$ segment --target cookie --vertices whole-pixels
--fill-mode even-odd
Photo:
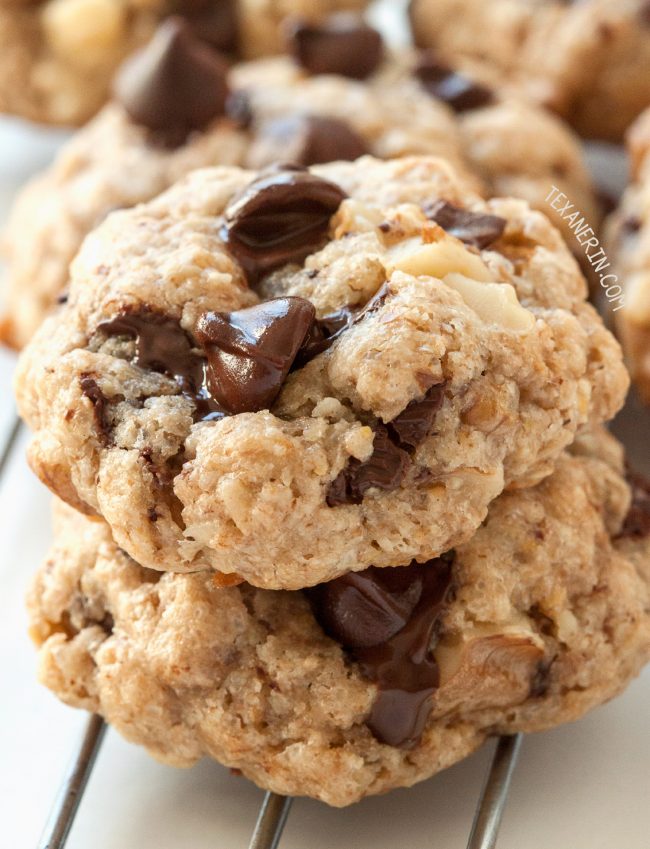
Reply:
[[[568,194],[595,227],[599,215],[577,141],[557,120],[493,84],[483,69],[457,70],[446,86],[433,86],[431,57],[406,54],[381,59],[385,51],[365,49],[366,67],[356,67],[357,56],[374,31],[356,24],[344,30],[339,24],[335,39],[329,26],[307,28],[313,42],[317,31],[328,40],[317,56],[335,57],[339,64],[318,68],[329,73],[314,73],[314,57],[306,53],[304,27],[294,32],[295,58],[281,57],[238,65],[225,79],[222,62],[205,60],[186,32],[174,34],[167,26],[167,54],[174,53],[174,67],[188,67],[188,76],[212,77],[213,85],[189,86],[181,95],[177,84],[164,85],[164,63],[157,49],[159,74],[152,73],[151,64],[136,78],[128,66],[128,85],[118,85],[118,98],[65,146],[54,165],[24,190],[15,205],[4,239],[8,291],[6,314],[0,324],[0,338],[13,347],[22,347],[62,293],[68,281],[68,267],[84,236],[112,210],[146,202],[195,167],[236,164],[258,169],[279,158],[310,164],[336,159],[354,159],[366,152],[385,159],[414,153],[443,156],[458,170],[474,175],[476,188],[486,195],[514,195],[548,212],[546,197],[552,184]],[[205,104],[199,95],[213,91],[213,99]],[[224,84],[231,95],[224,101]]]
[[[410,15],[415,40],[418,45],[435,48],[444,57],[469,56],[490,62],[510,80],[522,86],[533,99],[548,106],[565,118],[584,136],[617,141],[634,119],[650,102],[650,83],[647,72],[650,62],[650,7],[645,0],[616,3],[611,0],[585,0],[579,3],[566,3],[547,0],[531,3],[524,0],[498,0],[488,3],[477,0],[411,0]]]
[[[263,787],[283,794],[312,796],[337,807],[424,779],[469,754],[491,734],[538,731],[573,720],[619,693],[650,657],[650,501],[639,496],[629,510],[630,492],[621,475],[619,447],[602,432],[559,459],[555,473],[535,488],[504,494],[491,505],[487,520],[471,540],[437,561],[396,569],[369,569],[304,592],[278,592],[241,586],[219,589],[210,573],[164,574],[141,568],[113,543],[106,524],[86,519],[67,507],[58,507],[56,541],[28,596],[32,636],[40,646],[40,680],[68,704],[102,714],[127,739],[145,746],[156,758],[175,766],[188,766],[206,754],[239,771]]]
[[[367,158],[315,167],[277,166],[260,173],[225,168],[196,171],[151,203],[113,214],[88,237],[73,264],[69,301],[40,328],[19,362],[16,383],[20,411],[35,433],[30,450],[31,465],[46,484],[76,508],[105,517],[119,545],[147,568],[188,571],[211,568],[268,588],[297,589],[371,566],[392,566],[439,554],[467,539],[484,519],[489,504],[505,487],[531,486],[550,473],[557,458],[583,424],[607,420],[621,407],[628,383],[619,347],[585,299],[586,285],[560,235],[544,216],[517,199],[480,200],[440,159],[420,157],[386,161]]]
[[[88,120],[106,101],[114,71],[123,59],[148,41],[160,21],[172,15],[182,15],[200,38],[220,51],[249,58],[281,52],[284,48],[283,26],[287,18],[297,16],[306,21],[318,22],[327,14],[364,8],[365,0],[120,0],[36,0],[28,3],[3,0],[0,4],[0,111],[48,124],[79,125]]]
[[[606,230],[609,251],[613,259],[618,279],[612,278],[612,284],[622,285],[624,289],[622,306],[613,313],[633,379],[644,402],[650,405],[650,109],[634,124],[628,136],[628,145],[632,166],[631,183],[624,195],[619,207],[608,220]]]

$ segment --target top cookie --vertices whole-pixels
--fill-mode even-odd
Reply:
[[[611,254],[614,260],[619,279],[624,285],[623,306],[615,313],[616,327],[621,337],[632,377],[644,402],[650,405],[650,108],[635,122],[628,135],[628,144],[632,165],[632,181],[625,193],[619,207],[612,215],[607,224],[607,237]]]
[[[369,158],[302,170],[291,166],[257,174],[232,168],[198,170],[151,203],[110,215],[86,240],[72,266],[69,302],[43,325],[21,359],[16,382],[21,413],[36,432],[30,451],[31,463],[44,482],[73,506],[105,516],[119,544],[145,567],[184,571],[212,568],[269,588],[299,588],[367,567],[400,565],[444,552],[472,534],[504,486],[529,486],[543,478],[582,424],[609,419],[622,404],[628,381],[618,346],[585,298],[586,285],[561,237],[544,216],[515,199],[479,200],[440,159],[413,158],[384,162]]]
[[[623,3],[610,0],[584,0],[578,4],[553,0],[493,0],[488,3],[477,0],[411,0],[410,11],[415,40],[420,46],[435,47],[445,57],[469,56],[487,60],[525,88],[534,99],[549,106],[568,120],[584,136],[618,141],[634,119],[650,102],[650,14],[647,0],[629,0]]]
[[[106,101],[114,71],[122,60],[149,39],[159,22],[170,15],[182,15],[205,42],[230,55],[252,57],[282,52],[284,45],[283,24],[288,17],[295,15],[306,20],[319,21],[324,15],[344,10],[361,10],[367,0],[119,0],[31,0],[0,0],[0,112],[14,114],[39,122],[52,124],[79,125],[89,119]]]
[[[227,74],[222,62],[199,51],[190,34],[167,23],[143,56],[155,56],[139,74],[129,65],[115,101],[66,145],[53,166],[24,189],[17,201],[3,242],[9,288],[6,314],[0,322],[0,338],[16,348],[24,345],[67,285],[69,264],[86,234],[111,211],[151,199],[190,170],[210,165],[240,165],[257,169],[281,157],[309,165],[328,160],[353,159],[366,152],[384,159],[413,153],[442,156],[474,182],[483,195],[515,195],[544,210],[550,209],[545,200],[552,184],[565,193],[595,227],[599,216],[578,142],[567,128],[540,108],[524,103],[477,66],[443,70],[428,54],[383,56],[377,34],[351,20],[345,28],[337,17],[320,28],[297,28],[293,41],[295,58],[279,57],[238,65]],[[178,82],[165,86],[164,70],[172,56],[174,68],[185,67],[190,79],[209,76],[210,85],[179,87]],[[362,46],[371,39],[375,49],[363,52],[365,66],[360,69],[358,58]],[[315,55],[306,52],[304,43],[322,43]],[[205,90],[215,95],[206,103]]]

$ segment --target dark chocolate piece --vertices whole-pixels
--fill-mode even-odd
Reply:
[[[450,593],[453,553],[421,564],[414,562],[406,567],[380,569],[373,567],[358,573],[349,573],[335,580],[306,591],[316,618],[327,635],[341,644],[360,668],[363,675],[378,685],[378,693],[366,724],[376,738],[387,745],[406,747],[416,744],[423,731],[430,712],[430,697],[439,685],[439,670],[433,654],[437,631]]]
[[[375,434],[373,445],[373,452],[369,459],[363,462],[351,458],[345,467],[331,483],[326,496],[328,506],[335,507],[347,504],[360,504],[369,489],[374,488],[385,491],[392,491],[399,487],[411,463],[409,453],[392,441],[386,426],[380,423],[374,427]]]
[[[282,159],[286,159],[306,166],[337,161],[352,161],[368,153],[369,149],[362,138],[346,123],[336,119],[313,115],[296,114],[271,120],[261,128],[256,144],[260,159],[269,164]]]
[[[113,319],[99,324],[96,330],[111,336],[125,336],[135,341],[134,363],[139,367],[162,373],[176,380],[183,394],[195,404],[197,417],[203,420],[223,417],[226,413],[209,393],[206,374],[207,361],[195,348],[193,340],[175,319],[147,308],[141,308],[136,311],[125,310]]]
[[[298,297],[285,297],[267,301],[253,307],[230,313],[207,312],[199,319],[196,335],[207,354],[208,364],[207,376],[211,394],[228,413],[233,414],[269,409],[277,396],[310,329],[315,317],[315,309],[309,301]]]
[[[282,165],[259,177],[232,201],[226,211],[222,228],[222,237],[227,247],[243,268],[250,283],[254,284],[265,274],[276,268],[291,262],[302,262],[308,254],[321,247],[326,238],[330,220],[346,196],[339,186],[313,175],[301,167]]]
[[[493,92],[489,88],[444,64],[436,59],[434,55],[427,53],[422,56],[415,69],[414,73],[428,93],[432,96],[448,104],[455,112],[460,113],[485,106],[494,102]]]
[[[174,4],[176,13],[182,16],[188,23],[196,37],[207,43],[216,50],[229,54],[234,54],[238,51],[239,37],[239,32],[237,12],[237,0],[177,0]]]
[[[107,400],[94,377],[86,372],[80,375],[79,382],[83,395],[89,399],[93,407],[93,411],[97,432],[99,442],[103,445],[109,445],[111,429],[106,416],[106,406]]]
[[[487,247],[500,238],[506,227],[506,220],[498,216],[490,214],[476,213],[456,206],[443,200],[439,200],[425,208],[425,213],[429,219],[433,220],[449,233],[469,245],[482,249]]]
[[[410,402],[403,412],[387,424],[392,439],[404,450],[413,451],[430,435],[438,412],[444,399],[445,382],[431,387],[423,399]]]
[[[294,367],[302,367],[313,358],[327,350],[339,336],[355,322],[355,313],[351,308],[345,307],[336,312],[314,321],[294,362]]]
[[[622,537],[644,538],[650,535],[650,481],[642,476],[629,472],[627,478],[632,490],[632,502],[621,532]]]
[[[322,26],[298,21],[290,30],[289,47],[296,61],[311,74],[335,74],[356,79],[365,79],[373,73],[382,61],[384,51],[382,38],[379,32],[366,24],[357,15],[346,13],[332,15]]]
[[[216,117],[224,114],[228,94],[227,65],[218,53],[195,37],[188,23],[178,16],[164,20],[149,44],[126,61],[116,77],[114,93],[133,121],[151,131],[153,140],[170,147],[181,145],[192,131],[203,129]]]

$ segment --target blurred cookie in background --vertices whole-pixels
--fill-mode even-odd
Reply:
[[[106,101],[112,77],[120,62],[150,39],[160,21],[171,15],[183,15],[198,38],[229,56],[249,58],[280,52],[284,49],[283,25],[287,17],[294,16],[316,22],[330,13],[364,8],[366,0],[213,0],[52,0],[38,2],[16,2],[0,0],[0,113],[14,114],[44,124],[80,125],[89,119]]]
[[[420,46],[435,48],[443,58],[471,57],[487,61],[502,71],[510,82],[523,86],[531,98],[548,106],[566,119],[585,137],[617,141],[634,119],[650,102],[650,6],[646,0],[585,0],[579,3],[567,3],[554,0],[491,0],[411,0],[410,15],[415,42]]]

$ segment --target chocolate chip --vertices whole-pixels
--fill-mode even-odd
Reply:
[[[353,459],[349,460],[346,466],[329,486],[326,498],[328,506],[335,507],[347,504],[360,504],[368,490],[373,488],[385,491],[392,491],[399,487],[410,464],[410,455],[392,441],[385,425],[378,423],[374,429],[373,452],[369,459],[363,462]]]
[[[195,35],[215,49],[225,53],[233,54],[237,52],[239,37],[239,32],[236,0],[190,0],[178,0],[174,4],[176,12],[181,15],[188,23]]]
[[[256,162],[266,164],[283,159],[288,159],[306,166],[337,161],[352,161],[370,152],[363,139],[345,122],[321,116],[297,114],[272,120],[262,127],[255,144]]]
[[[79,382],[81,390],[84,396],[89,399],[93,407],[93,413],[99,442],[105,446],[109,444],[110,438],[111,428],[106,415],[106,406],[107,400],[94,377],[87,373],[81,373]]]
[[[432,96],[448,104],[455,112],[460,113],[494,103],[494,93],[487,87],[456,71],[438,60],[432,54],[423,54],[415,69],[414,73],[428,93]]]
[[[644,538],[650,535],[650,480],[633,473],[628,473],[628,481],[632,490],[632,502],[621,532],[622,537]]]
[[[422,400],[415,400],[409,403],[405,410],[388,423],[388,430],[393,440],[402,448],[407,451],[414,451],[431,433],[438,412],[444,399],[445,382],[431,387]]]
[[[437,631],[450,594],[453,553],[420,565],[414,561],[407,567],[377,569],[373,567],[358,573],[349,573],[335,580],[306,591],[316,619],[328,636],[340,643],[359,667],[364,676],[378,685],[378,693],[367,721],[369,729],[380,741],[392,746],[412,746],[418,741],[425,727],[431,708],[430,697],[439,685],[439,670],[433,654]]]
[[[302,367],[313,358],[327,350],[339,336],[355,322],[355,313],[350,307],[345,307],[320,319],[315,319],[294,363],[294,367]]]
[[[141,368],[163,373],[176,380],[183,394],[196,406],[196,416],[202,420],[222,417],[225,412],[212,397],[207,386],[206,360],[196,349],[193,341],[176,319],[147,308],[141,308],[135,311],[124,310],[114,318],[98,325],[97,330],[110,336],[125,336],[135,341],[134,363]]]
[[[482,249],[487,247],[500,238],[506,227],[506,220],[496,215],[476,213],[455,206],[445,201],[440,200],[425,208],[425,213],[429,219],[433,220],[449,233],[469,245]]]
[[[253,307],[230,313],[208,312],[199,319],[196,335],[206,352],[208,360],[208,380],[212,395],[225,410],[232,414],[269,409],[278,394],[315,317],[315,309],[309,301],[298,297],[287,297],[270,300]]]
[[[227,77],[227,65],[218,53],[195,37],[189,25],[180,17],[172,17],[163,22],[147,47],[137,53],[124,64],[115,81],[115,95],[133,121],[147,128],[155,141],[170,147],[182,144],[191,131],[202,129],[217,116],[224,114],[228,94]]]
[[[383,57],[383,42],[380,34],[355,15],[342,13],[331,16],[322,26],[300,22],[296,23],[290,31],[289,46],[294,57],[301,66],[312,74],[336,74],[355,79],[365,79],[376,70]]]
[[[226,211],[222,231],[222,237],[229,250],[242,266],[251,285],[266,273],[289,262],[301,262],[308,254],[321,247],[326,239],[330,220],[346,196],[339,186],[320,178],[297,166],[292,167],[284,165],[258,178],[233,200]]]

